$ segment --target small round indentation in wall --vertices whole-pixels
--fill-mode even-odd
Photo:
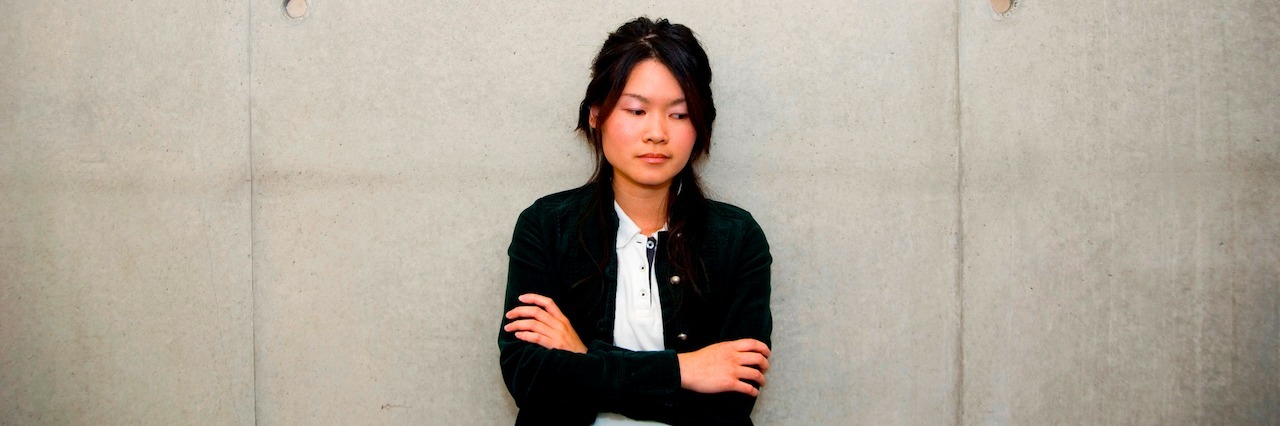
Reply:
[[[1007,17],[1013,10],[1017,8],[1019,4],[1019,0],[990,0],[991,8],[997,18]]]
[[[1007,12],[1012,9],[1013,4],[1013,0],[990,0],[992,11],[998,14],[1008,13]]]
[[[308,9],[308,0],[284,0],[284,10],[286,16],[292,19],[301,19],[305,17]]]

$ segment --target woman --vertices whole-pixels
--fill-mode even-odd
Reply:
[[[591,180],[583,187],[543,197],[521,213],[512,238],[503,327],[498,339],[503,377],[520,410],[516,424],[636,424],[645,421],[678,424],[746,424],[768,367],[771,320],[769,305],[771,259],[764,233],[748,212],[733,206],[706,199],[693,166],[708,153],[715,111],[710,87],[711,72],[706,54],[687,26],[640,18],[621,26],[609,36],[593,63],[592,78],[580,107],[578,127],[595,152],[597,168]]]

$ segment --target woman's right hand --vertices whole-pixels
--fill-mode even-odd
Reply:
[[[730,391],[743,393],[754,397],[759,395],[759,389],[741,380],[749,380],[763,386],[765,382],[764,374],[769,368],[770,351],[767,345],[756,339],[741,339],[733,341],[717,343],[693,352],[678,354],[682,388],[701,393],[716,393]]]
[[[587,352],[587,348],[581,341],[573,328],[569,319],[565,316],[552,299],[538,294],[529,293],[519,296],[518,300],[529,305],[516,307],[506,313],[506,318],[513,321],[504,326],[504,331],[514,333],[515,337],[521,340],[539,345],[549,349],[558,349],[583,354]]]

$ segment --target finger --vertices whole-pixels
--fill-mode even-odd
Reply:
[[[521,331],[514,334],[517,339],[538,345],[550,349],[552,348],[547,344],[548,339],[544,336],[537,333],[526,331]]]
[[[560,310],[553,299],[540,295],[532,293],[520,295],[519,300],[525,303],[533,304],[541,307],[553,316],[562,319],[566,318]]]
[[[740,392],[756,398],[759,394],[759,390],[753,386],[744,382],[740,381],[735,381],[735,384],[731,385],[731,391]]]
[[[759,386],[764,386],[765,382],[765,375],[757,369],[749,367],[739,367],[736,372],[739,379],[743,379],[753,381]]]
[[[533,316],[532,311],[537,310],[542,310],[541,308],[536,306],[523,305],[514,308],[510,310],[506,313],[506,318],[515,318],[520,316],[524,316],[529,317]]]
[[[733,342],[733,348],[741,352],[758,352],[766,357],[770,356],[770,351],[767,345],[760,341],[755,339],[751,339],[740,339]]]
[[[509,332],[526,331],[534,332],[548,336],[552,336],[555,335],[554,330],[543,323],[535,320],[528,319],[515,321],[504,326],[504,329]]]
[[[527,317],[531,318],[537,315],[537,311],[542,311],[541,307],[531,306],[519,306],[508,311],[506,315],[509,319],[513,319],[521,317]]]
[[[550,336],[555,336],[565,334],[563,326],[548,314],[540,310],[527,312],[532,315],[522,315],[517,317],[515,321],[508,323],[508,325],[523,321],[529,321],[532,323],[523,323],[522,327]],[[535,325],[540,328],[534,329]]]
[[[770,367],[770,363],[767,357],[762,356],[761,361],[756,365],[760,370],[762,372],[767,372]]]
[[[553,317],[543,309],[535,306],[522,306],[513,309],[507,313],[508,319],[525,318],[532,318],[555,327],[563,326],[562,321]]]
[[[738,361],[740,365],[749,366],[756,366],[762,371],[768,370],[768,360],[762,354],[754,352],[743,352],[739,354]]]

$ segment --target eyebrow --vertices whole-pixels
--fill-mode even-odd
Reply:
[[[647,103],[651,103],[649,99],[643,96],[637,94],[631,93],[623,93],[622,96],[634,98],[642,102]],[[667,106],[672,106],[686,103],[686,100],[683,98],[679,98],[670,102]]]

